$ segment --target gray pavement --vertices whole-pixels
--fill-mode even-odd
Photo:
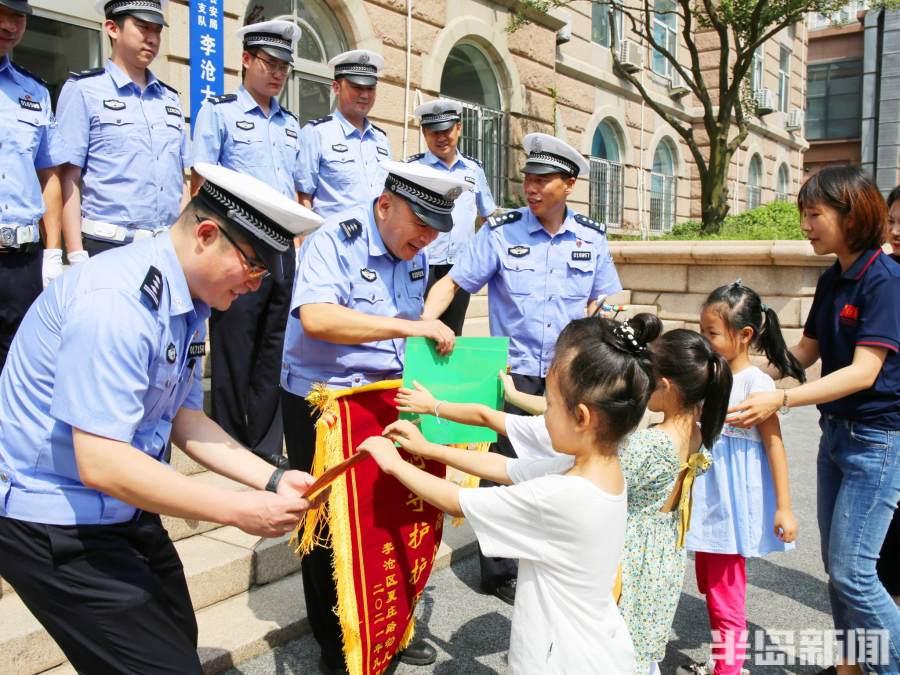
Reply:
[[[815,463],[819,434],[815,409],[798,409],[783,418],[782,424],[789,458],[792,495],[800,530],[797,548],[790,552],[748,561],[748,619],[753,660],[748,666],[754,675],[797,674],[809,675],[818,672],[819,667],[807,664],[815,658],[817,639],[814,632],[831,628],[824,573],[821,565],[815,513]],[[420,633],[438,647],[438,663],[425,669],[401,665],[392,671],[398,675],[476,675],[508,672],[506,661],[512,608],[499,600],[478,592],[478,565],[476,556],[468,556],[433,574],[420,607]],[[705,605],[694,582],[693,563],[689,561],[685,582],[662,672],[667,675],[688,659],[704,660],[708,652],[709,631]],[[279,675],[317,673],[318,648],[309,633],[229,672],[229,675]],[[810,649],[798,655],[774,646],[775,641],[786,645],[790,639],[798,647],[803,639]],[[765,665],[780,659],[783,665]]]

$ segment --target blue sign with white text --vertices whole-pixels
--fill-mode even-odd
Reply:
[[[190,26],[190,53],[191,69],[190,92],[190,113],[193,131],[193,122],[202,103],[208,98],[222,94],[224,89],[224,19],[223,0],[190,0],[189,16]]]

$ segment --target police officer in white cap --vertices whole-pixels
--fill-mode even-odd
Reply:
[[[297,200],[299,188],[297,173],[300,148],[300,123],[294,115],[279,104],[278,99],[292,67],[295,49],[302,30],[293,22],[274,20],[245,26],[236,32],[244,47],[242,57],[243,81],[237,92],[209,99],[201,106],[193,131],[193,161],[217,164],[257,177],[292,200]],[[212,418],[234,438],[274,465],[284,465],[279,383],[284,332],[287,320],[295,265],[295,250],[291,247],[282,255],[286,281],[278,283],[267,277],[257,292],[237,299],[227,312],[213,311],[210,322]],[[192,189],[196,190],[203,178],[195,170],[192,174]]]
[[[281,255],[292,246],[293,237],[320,225],[319,217],[255,179],[215,165],[196,165],[206,182],[169,231],[94,258],[61,276],[45,290],[25,316],[0,379],[0,572],[63,650],[75,670],[84,673],[203,673],[197,654],[197,626],[180,559],[157,514],[233,525],[251,534],[274,538],[292,530],[308,505],[303,495],[313,479],[306,473],[276,469],[241,446],[204,414],[201,375],[206,323],[211,307],[224,311],[238,296],[255,291],[266,274],[281,275]],[[237,491],[187,477],[165,466],[164,452],[170,438],[189,456],[212,471],[245,484],[251,490]]]
[[[464,193],[456,202],[453,212],[454,226],[450,232],[441,234],[434,243],[429,246],[429,288],[446,275],[468,246],[475,232],[475,226],[497,210],[481,162],[459,151],[458,144],[462,129],[461,117],[462,105],[457,101],[442,98],[418,106],[413,113],[419,120],[428,151],[408,157],[408,162],[424,165],[463,179],[473,187],[472,191]],[[469,293],[459,290],[450,305],[439,319],[452,328],[456,335],[461,335],[466,312],[469,302]]]
[[[566,204],[579,176],[589,173],[589,165],[578,151],[561,140],[545,134],[532,133],[522,140],[528,158],[524,167],[524,195],[528,205],[488,219],[461,260],[429,292],[423,317],[438,317],[449,304],[458,288],[473,293],[488,284],[490,334],[510,337],[510,371],[517,388],[526,393],[542,395],[558,335],[568,322],[592,312],[603,298],[622,289],[609,253],[604,225],[573,211]],[[482,587],[512,604],[515,592],[516,561],[481,557]],[[511,458],[516,455],[505,437],[491,448]],[[508,412],[522,413],[519,409],[507,405]]]
[[[322,228],[306,240],[302,248],[286,335],[282,379],[285,437],[292,468],[310,469],[315,445],[314,415],[305,398],[315,383],[324,383],[333,388],[347,388],[398,377],[402,375],[405,338],[420,335],[434,340],[442,354],[451,350],[456,336],[440,320],[421,321],[427,273],[426,247],[441,233],[452,229],[454,201],[472,186],[464,180],[426,166],[385,161],[386,181],[379,198],[327,219]],[[322,668],[328,672],[344,672],[341,629],[333,608],[337,601],[331,566],[331,549],[319,546],[301,560],[308,619],[322,651]],[[408,664],[427,665],[436,659],[435,649],[421,640],[412,643],[399,657]]]
[[[392,158],[390,145],[385,131],[373,124],[367,117],[375,103],[377,81],[384,64],[383,56],[369,50],[359,49],[342,53],[328,61],[334,72],[332,89],[336,102],[336,110],[331,114],[309,122],[303,129],[301,140],[301,162],[299,172],[302,203],[325,218],[359,204],[367,204],[380,193],[384,184],[385,174],[378,163]]]

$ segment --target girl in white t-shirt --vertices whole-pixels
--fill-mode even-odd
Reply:
[[[382,469],[437,508],[456,516],[466,516],[486,555],[520,559],[509,656],[510,671],[515,674],[588,675],[630,675],[634,669],[634,652],[630,636],[612,598],[612,587],[624,544],[627,497],[617,454],[620,441],[639,423],[655,384],[650,354],[646,344],[659,334],[661,325],[656,317],[644,314],[622,324],[606,319],[587,318],[573,321],[561,332],[547,380],[547,407],[544,419],[552,448],[566,457],[509,459],[497,454],[471,452],[429,443],[412,423],[401,421],[387,426],[384,437],[370,437],[358,449],[370,452]],[[427,473],[400,458],[393,441],[409,452],[437,460],[508,487],[466,489]],[[562,461],[572,466],[564,473],[559,473]]]

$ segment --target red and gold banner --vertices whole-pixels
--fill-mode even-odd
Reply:
[[[414,630],[414,610],[430,574],[441,539],[443,514],[404,487],[399,481],[381,472],[374,460],[369,458],[356,464],[332,485],[326,505],[307,516],[301,525],[298,548],[300,554],[310,551],[321,538],[323,525],[328,525],[338,602],[337,611],[343,631],[345,661],[351,675],[379,675],[385,671],[396,654],[411,641]],[[316,387],[307,399],[320,411],[313,474],[317,476],[354,454],[358,445],[369,436],[380,435],[386,425],[398,418],[393,400],[401,381],[388,381],[351,389],[334,390]],[[443,464],[410,455],[400,450],[406,460],[435,475],[443,477],[446,471]]]

